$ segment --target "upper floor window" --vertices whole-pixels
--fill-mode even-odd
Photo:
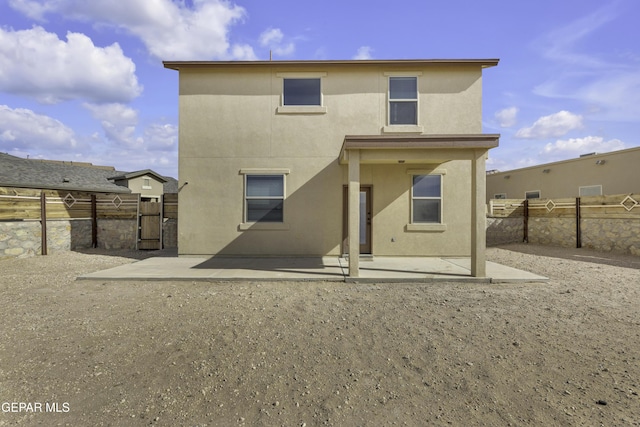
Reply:
[[[283,95],[283,106],[322,106],[321,85],[321,78],[284,78]]]
[[[150,178],[144,178],[143,181],[143,189],[151,189],[151,182]]]
[[[417,125],[418,109],[417,77],[389,77],[389,125]]]

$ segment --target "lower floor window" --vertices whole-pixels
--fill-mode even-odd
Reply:
[[[442,223],[442,199],[441,195],[442,175],[414,175],[412,186],[412,214],[411,223]]]
[[[284,175],[245,175],[245,222],[283,222],[284,188]]]

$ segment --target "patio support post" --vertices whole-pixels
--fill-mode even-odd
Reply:
[[[486,217],[485,208],[486,186],[486,171],[485,158],[488,150],[474,150],[474,157],[472,160],[471,175],[471,187],[472,191],[471,204],[471,276],[476,277],[486,277],[486,260],[485,256],[486,244]]]
[[[360,226],[359,228],[360,208],[360,150],[349,150],[348,155],[348,175],[349,179],[348,192],[348,223],[349,263],[349,277],[359,277],[360,235],[359,237]]]

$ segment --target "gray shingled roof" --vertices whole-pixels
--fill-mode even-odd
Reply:
[[[25,159],[0,152],[0,187],[10,187],[48,189],[61,189],[81,191],[99,192],[132,193],[129,188],[115,184],[111,179],[118,177],[133,177],[148,173],[156,176],[161,180],[165,180],[164,187],[164,193],[177,192],[177,181],[170,177],[164,177],[149,169],[141,171],[131,172],[116,171],[114,167],[96,166],[86,163],[80,163],[31,159]]]
[[[107,179],[111,176],[121,174],[113,168],[96,167],[85,164],[78,165],[71,162],[50,162],[32,159],[25,159],[5,154],[0,152],[0,186],[45,189],[62,189],[82,191],[128,193],[132,192],[128,188],[116,185]]]
[[[163,177],[167,180],[163,185],[164,187],[164,193],[178,193],[178,182],[175,178],[166,176]]]

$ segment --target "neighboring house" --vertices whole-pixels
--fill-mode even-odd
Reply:
[[[115,184],[109,181],[108,177],[122,173],[109,166],[97,166],[90,163],[80,162],[57,161],[34,159],[25,159],[0,152],[0,187],[11,187],[41,189],[67,190],[109,193],[132,193],[129,189]]]
[[[180,140],[179,145],[180,197],[178,246],[180,255],[263,256],[302,256],[349,255],[349,276],[358,277],[360,253],[376,256],[471,256],[471,275],[485,277],[485,159],[489,149],[498,146],[499,134],[482,134],[482,70],[499,64],[497,59],[457,60],[271,61],[233,62],[164,62],[165,67],[179,71]]]
[[[135,172],[127,172],[117,171],[113,166],[100,166],[85,162],[79,162],[20,158],[4,153],[0,153],[0,187],[66,190],[109,193],[136,193],[141,194],[141,200],[159,201],[160,196],[165,193],[178,193],[177,182],[174,178],[162,176],[149,169]]]
[[[488,204],[490,199],[508,199],[563,198],[602,195],[610,195],[640,192],[640,147],[600,154],[593,153],[584,155],[578,158],[503,172],[491,171],[487,172],[487,192],[486,199]]]
[[[137,193],[141,195],[141,201],[146,201],[159,202],[165,191],[164,188],[164,184],[169,180],[151,170],[147,169],[145,170],[131,172],[111,177],[108,179],[117,185],[129,188],[133,193]]]

